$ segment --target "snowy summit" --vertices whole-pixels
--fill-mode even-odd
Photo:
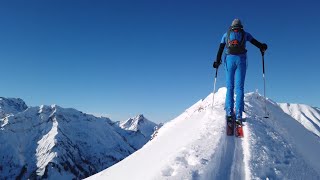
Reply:
[[[121,180],[144,179],[152,180],[183,179],[201,179],[205,180],[220,179],[320,179],[320,159],[319,152],[320,148],[319,129],[320,115],[319,111],[309,106],[284,105],[276,103],[269,99],[265,100],[259,93],[249,93],[245,95],[245,110],[246,122],[244,128],[244,138],[237,138],[233,136],[226,136],[226,126],[224,106],[226,89],[222,87],[215,95],[215,103],[212,107],[212,94],[205,99],[199,101],[175,119],[165,124],[159,130],[156,137],[140,149],[122,161],[87,179],[114,179]],[[263,118],[265,114],[264,107],[266,102],[269,119]]]
[[[135,131],[140,131],[145,137],[149,137],[153,134],[154,130],[154,126],[155,127],[158,125],[154,123],[145,118],[142,114],[139,115],[133,118],[129,118],[129,119],[125,121],[120,123],[120,127],[126,130]]]

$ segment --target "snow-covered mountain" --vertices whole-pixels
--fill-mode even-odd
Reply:
[[[154,132],[154,131],[160,126],[155,123],[151,121],[150,121],[141,114],[135,117],[134,117],[122,122],[116,122],[114,126],[117,132],[122,135],[129,144],[135,149],[139,149],[148,142],[151,138],[151,136]]]
[[[283,103],[279,103],[279,105],[283,110],[286,113],[291,116],[302,124],[306,128],[312,132],[316,135],[320,137],[320,111],[316,108],[303,104],[295,104]]]
[[[22,99],[16,98],[8,98],[0,97],[0,118],[3,118],[7,116],[13,115],[17,113],[21,112],[27,109],[28,107]]]
[[[140,131],[144,136],[149,137],[151,136],[154,131],[154,128],[158,125],[153,122],[152,122],[147,119],[141,114],[133,118],[129,118],[129,119],[125,121],[120,123],[120,127],[126,130],[135,131]]]
[[[225,128],[225,118],[224,105],[226,89],[222,87],[215,95],[215,105],[212,107],[212,94],[205,99],[199,101],[179,116],[161,127],[154,139],[122,161],[87,179],[114,179],[121,180],[144,179],[152,180],[165,179],[201,179],[205,180],[222,179],[320,179],[320,141],[319,136],[313,135],[319,133],[319,124],[314,123],[315,129],[307,129],[302,122],[302,118],[294,116],[301,113],[314,122],[319,116],[319,111],[312,111],[312,113],[306,113],[306,109],[290,108],[291,114],[284,107],[268,99],[266,101],[257,93],[249,93],[245,95],[245,114],[247,121],[244,127],[245,136],[241,139],[234,137],[226,136]],[[266,102],[269,119],[262,118],[265,116],[264,106]]]
[[[127,142],[126,139],[130,139],[132,135],[125,130],[120,134],[112,121],[107,118],[100,118],[80,112],[74,109],[66,108],[62,108],[56,105],[35,107],[27,107],[21,99],[8,99],[2,98],[0,102],[1,109],[5,117],[0,120],[1,124],[0,137],[0,179],[36,179],[40,178],[51,179],[79,179],[87,177],[104,169],[109,167],[125,158],[136,150],[138,146],[142,148],[142,144],[135,145],[134,142]],[[140,138],[146,143],[146,137],[142,136]],[[134,137],[138,141],[140,137]]]

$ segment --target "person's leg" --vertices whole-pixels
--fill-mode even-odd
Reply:
[[[235,73],[235,78],[236,100],[236,118],[238,119],[242,119],[242,113],[244,110],[244,87],[246,72],[246,58],[244,55],[243,57],[239,57],[236,62],[237,66]]]
[[[227,88],[226,99],[225,104],[226,116],[233,116],[234,114],[234,110],[233,112],[234,106],[234,79],[236,67],[235,64],[234,56],[227,55],[225,63],[226,77],[226,84]]]

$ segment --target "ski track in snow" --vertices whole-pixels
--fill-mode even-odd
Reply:
[[[245,161],[248,156],[244,154],[244,150],[249,148],[243,148],[244,145],[248,146],[249,144],[246,143],[247,135],[246,133],[244,138],[237,138],[233,136],[225,136],[225,130],[226,126],[224,116],[222,118],[214,121],[219,121],[219,125],[223,132],[220,134],[221,136],[218,144],[217,145],[216,150],[212,156],[210,162],[206,168],[200,179],[206,180],[211,179],[249,179],[245,177],[250,177],[250,169],[246,167],[248,165]],[[244,126],[244,132],[247,132],[247,128]],[[212,139],[208,138],[207,141],[212,141]]]
[[[162,175],[155,179],[196,179],[219,179],[223,178],[234,179],[244,179],[245,175],[244,168],[242,146],[242,140],[234,137],[229,137],[225,136],[225,119],[224,115],[221,116],[214,112],[204,114],[204,118],[206,119],[206,123],[202,131],[201,137],[189,147],[184,147],[175,157],[171,162],[169,166],[166,166],[162,172]],[[186,172],[189,172],[184,175],[181,175]]]
[[[161,174],[156,175],[154,179],[190,179],[194,180],[229,179],[251,179],[251,174],[249,166],[250,152],[250,148],[249,141],[250,135],[246,133],[244,138],[238,138],[234,136],[226,136],[226,128],[225,113],[220,113],[224,111],[224,103],[221,102],[213,107],[204,101],[199,107],[200,112],[205,109],[211,109],[201,112],[206,114],[200,117],[205,121],[200,138],[199,138],[190,145],[182,148],[181,151],[173,155],[173,158],[168,165],[164,167]],[[248,132],[248,128],[244,125],[244,133]]]

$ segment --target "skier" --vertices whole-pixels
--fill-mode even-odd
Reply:
[[[225,53],[224,64],[226,71],[226,81],[227,91],[225,105],[227,124],[227,128],[229,127],[230,132],[226,131],[228,135],[233,135],[234,121],[236,122],[236,128],[242,128],[236,131],[236,135],[243,137],[242,126],[242,114],[244,110],[244,84],[246,72],[247,65],[246,54],[247,53],[246,46],[246,41],[248,41],[260,49],[261,53],[263,53],[267,50],[267,46],[265,43],[261,43],[252,37],[250,33],[244,31],[241,21],[238,19],[234,19],[228,31],[223,35],[219,48],[217,55],[216,61],[213,63],[213,67],[217,69],[221,63],[221,58],[224,51]],[[236,108],[234,113],[234,87],[236,92]]]

